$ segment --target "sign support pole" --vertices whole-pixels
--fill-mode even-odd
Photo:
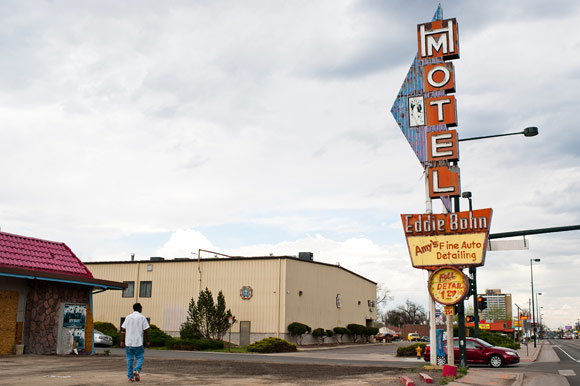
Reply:
[[[430,357],[430,361],[431,365],[437,365],[437,349],[436,328],[436,318],[435,314],[436,310],[435,300],[430,297],[430,340],[431,344]]]
[[[447,360],[448,364],[454,365],[454,348],[453,350],[454,342],[453,319],[453,315],[446,315],[447,327]]]
[[[430,318],[429,322],[430,328],[430,340],[431,344],[430,359],[430,364],[434,366],[437,365],[437,350],[436,327],[436,316],[435,318],[436,309],[435,300],[429,297],[430,303]],[[425,172],[425,197],[426,213],[431,214],[432,212],[432,201],[429,194],[429,175],[426,169]]]

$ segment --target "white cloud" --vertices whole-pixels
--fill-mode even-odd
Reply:
[[[208,250],[210,251],[219,253],[220,249],[212,244],[204,235],[197,231],[190,229],[182,229],[174,232],[169,239],[156,253],[158,256],[174,258],[177,257],[189,257],[187,258],[197,257],[200,249]],[[201,256],[206,257],[203,252]]]

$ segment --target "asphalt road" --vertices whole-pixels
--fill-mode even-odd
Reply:
[[[558,370],[560,374],[566,376],[571,386],[580,386],[580,340],[562,340],[558,339],[556,340],[550,340],[551,343],[555,352],[558,356],[560,360]]]
[[[524,386],[580,386],[580,340],[574,340],[546,339],[541,354],[537,361],[532,363],[522,363],[518,366],[510,366],[508,371],[517,372],[524,372],[525,376]]]

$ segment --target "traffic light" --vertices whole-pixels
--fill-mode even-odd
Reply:
[[[485,298],[481,295],[479,295],[477,299],[478,309],[483,311],[484,310],[487,308],[487,299]]]
[[[474,322],[474,317],[472,316],[466,316],[466,323],[470,323]]]
[[[469,290],[467,294],[466,298],[468,298],[473,295],[473,296],[477,295],[475,292],[476,285],[474,279],[468,276],[467,277],[469,284]]]

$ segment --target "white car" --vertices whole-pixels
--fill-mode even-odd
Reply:
[[[97,346],[97,345],[102,346],[109,346],[109,347],[113,345],[113,341],[112,337],[101,332],[97,330],[94,330],[94,345]]]

